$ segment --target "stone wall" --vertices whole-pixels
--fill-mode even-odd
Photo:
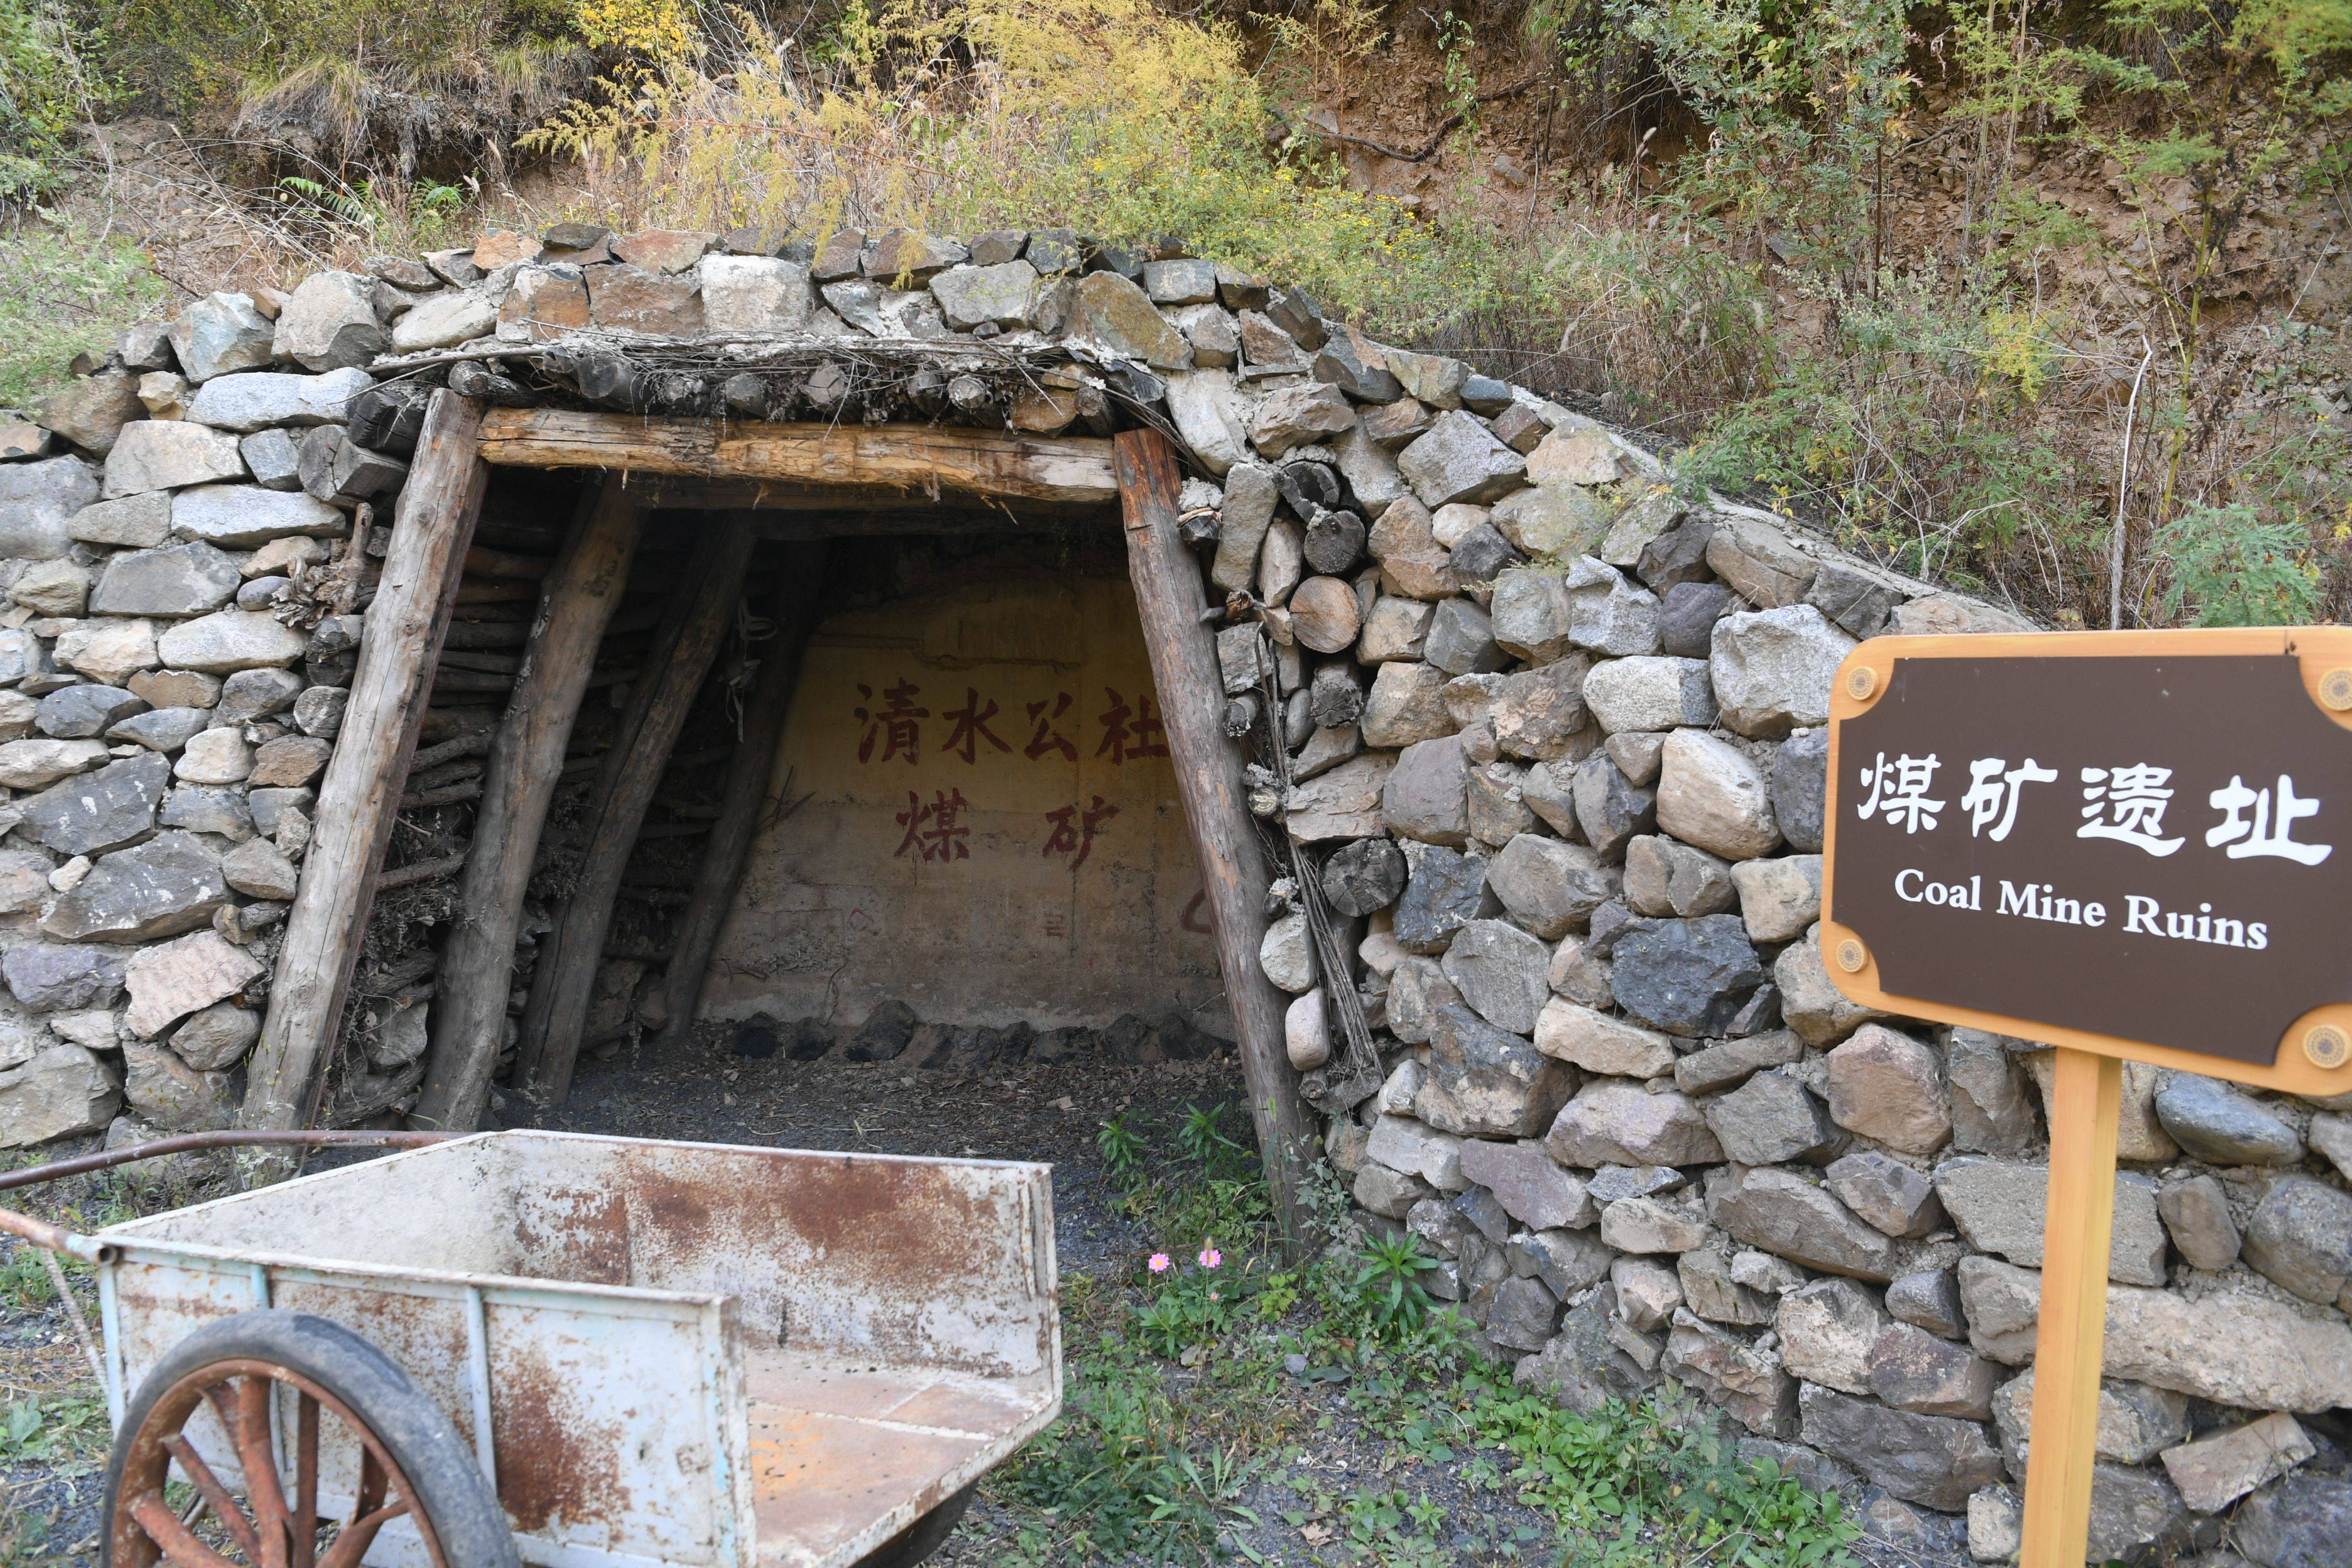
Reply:
[[[1367,1226],[1408,1228],[1444,1260],[1435,1278],[1523,1380],[1577,1407],[1678,1380],[1805,1477],[1863,1488],[1875,1528],[2000,1559],[2014,1547],[2036,1311],[2048,1056],[2031,1044],[1868,1015],[1829,984],[1816,945],[1828,678],[1857,637],[2015,627],[2005,612],[1876,569],[1773,515],[1671,489],[1656,459],[1605,427],[1454,360],[1392,350],[1322,317],[1308,298],[1169,250],[1144,258],[1055,230],[979,237],[609,234],[578,225],[308,279],[289,297],[216,294],[123,341],[35,423],[0,424],[0,774],[11,828],[0,851],[0,1145],[102,1129],[122,1102],[162,1127],[216,1123],[254,1026],[365,604],[367,506],[388,512],[424,392],[726,417],[940,418],[1044,433],[1164,421],[1191,450],[1186,528],[1201,546],[1235,732],[1251,736],[1253,803],[1295,846],[1261,961],[1294,1005],[1289,1046]],[[2261,1568],[2338,1563],[2352,1515],[2343,1407],[2352,1404],[2352,1121],[2340,1110],[2137,1068],[2127,1075],[2093,1554],[2231,1542]],[[1318,893],[1345,938],[1349,973],[1323,973],[1304,906]]]

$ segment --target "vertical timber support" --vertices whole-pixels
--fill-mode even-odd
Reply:
[[[240,1119],[248,1128],[284,1129],[304,1125],[316,1114],[336,1033],[436,666],[488,475],[478,448],[483,405],[444,390],[433,393],[397,508],[379,586],[369,608],[344,719],[318,794],[316,826],[291,909]]]
[[[774,629],[759,667],[744,712],[742,735],[730,763],[716,820],[712,823],[689,902],[677,924],[665,984],[668,1012],[660,1042],[665,1047],[684,1043],[690,1036],[708,967],[725,919],[733,903],[770,781],[807,644],[817,620],[827,545],[819,541],[787,547],[781,583],[772,607]]]
[[[1262,971],[1257,955],[1266,925],[1267,875],[1244,801],[1241,756],[1223,730],[1223,695],[1199,566],[1178,535],[1179,470],[1171,443],[1155,430],[1120,432],[1113,447],[1133,586],[1182,804],[1200,867],[1223,982],[1233,1012],[1252,1117],[1286,1248],[1297,1257],[1312,1242],[1300,1184],[1313,1145],[1285,1046],[1285,1000]]]
[[[2045,1234],[2021,1553],[2021,1568],[2080,1568],[2087,1552],[2119,1128],[2122,1060],[2061,1047],[2056,1052],[2050,1110],[2051,1159],[2045,1217]]]
[[[409,1121],[420,1129],[469,1131],[478,1124],[502,1041],[522,905],[543,826],[604,635],[622,598],[640,533],[640,510],[616,478],[607,478],[594,493],[550,573],[509,710],[492,740],[477,823],[461,884],[458,921],[443,952],[432,1016],[432,1041],[423,1094]]]
[[[580,879],[540,957],[522,1026],[516,1076],[535,1093],[555,1104],[566,1099],[622,875],[683,722],[732,623],[756,538],[744,520],[732,514],[714,521],[698,542],[664,620],[599,778],[598,805]]]

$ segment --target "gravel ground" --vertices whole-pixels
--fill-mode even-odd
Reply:
[[[1053,1163],[1057,1255],[1066,1286],[1079,1275],[1117,1286],[1151,1239],[1117,1212],[1093,1141],[1099,1122],[1123,1110],[1163,1130],[1189,1105],[1241,1104],[1239,1068],[1229,1058],[1131,1067],[1096,1059],[1054,1066],[1028,1063],[971,1076],[876,1064],[740,1058],[716,1028],[675,1058],[625,1050],[582,1064],[569,1104],[545,1109],[503,1095],[493,1109],[499,1124],[744,1144],[1035,1160]],[[1343,1381],[1319,1381],[1311,1374],[1259,1392],[1258,1415],[1283,1435],[1291,1460],[1270,1462],[1236,1500],[1261,1522],[1235,1521],[1226,1540],[1271,1563],[1466,1563],[1556,1561],[1558,1550],[1542,1518],[1497,1491],[1475,1491],[1462,1480],[1463,1463],[1428,1464],[1363,1427]],[[0,1296],[0,1417],[16,1401],[79,1397],[82,1426],[43,1457],[12,1458],[0,1442],[0,1563],[94,1563],[104,1450],[104,1418],[67,1316],[52,1302],[37,1310]],[[1015,1523],[1008,1511],[982,1498],[938,1558],[946,1568],[994,1568],[1015,1556]],[[1351,1552],[1347,1498],[1383,1492],[1427,1510],[1381,1534],[1376,1552]],[[1942,1568],[1961,1560],[1950,1540],[1867,1541],[1858,1556],[1886,1568]],[[148,1182],[132,1205],[144,1212],[203,1196],[182,1181]],[[1187,1389],[1213,1376],[1214,1367],[1170,1367],[1169,1387],[1181,1410]],[[107,1190],[89,1184],[48,1192],[51,1201],[100,1202]]]

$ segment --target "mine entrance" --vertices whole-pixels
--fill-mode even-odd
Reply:
[[[476,1126],[498,1079],[542,1101],[562,1101],[581,1053],[682,1040],[698,1016],[746,1026],[788,1052],[989,1057],[1094,1049],[1136,1060],[1210,1054],[1234,1037],[1269,1173],[1286,1197],[1307,1144],[1282,1045],[1282,1001],[1255,963],[1267,879],[1245,806],[1196,563],[1181,538],[1173,449],[1149,431],[1111,441],[1029,437],[939,426],[767,426],[740,437],[705,424],[552,411],[496,411],[436,394],[383,557],[278,974],[247,1113],[266,1125],[398,1113],[423,1126]],[[337,1074],[320,1058],[348,1035],[360,1048]]]
[[[647,510],[586,679],[533,858],[514,945],[496,1081],[531,1097],[562,1097],[562,1036],[576,1031],[578,1061],[683,1039],[698,1021],[730,1026],[741,1052],[992,1066],[1103,1053],[1125,1061],[1209,1055],[1232,1035],[1158,699],[1117,531],[1092,522],[982,518],[937,534],[908,532],[921,518],[668,508]],[[559,559],[593,522],[599,479],[522,471],[494,475],[454,604],[394,844],[345,1025],[368,1083],[338,1095],[341,1116],[420,1090],[433,991],[455,998],[485,978],[458,972],[499,957],[447,939],[467,918],[461,881],[448,868],[472,853],[489,745],[520,685],[526,643]],[[590,900],[610,906],[593,965],[576,949],[593,923]],[[641,814],[630,811],[630,773],[647,782]],[[554,993],[587,982],[584,1008]],[[725,820],[749,791],[749,824]]]

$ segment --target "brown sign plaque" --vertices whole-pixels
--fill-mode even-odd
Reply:
[[[1832,698],[1822,949],[1832,978],[1851,996],[1878,1007],[2304,1093],[2333,1093],[2352,1081],[2352,629],[1881,638],[1859,647],[1838,672]]]

